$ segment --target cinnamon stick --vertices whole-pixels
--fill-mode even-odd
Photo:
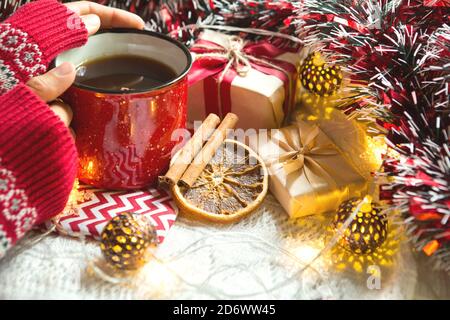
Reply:
[[[227,130],[234,128],[238,120],[238,116],[232,113],[228,113],[223,120],[219,126],[215,131],[209,140],[202,149],[196,156],[191,164],[186,170],[179,182],[186,186],[192,187],[192,186],[206,166],[212,158],[225,139],[227,134]]]
[[[186,169],[193,160],[196,155],[201,151],[204,141],[207,141],[213,133],[215,128],[219,125],[220,119],[217,115],[210,113],[200,127],[196,131],[192,137],[183,147],[179,152],[176,158],[165,175],[159,177],[159,184],[162,186],[171,186],[177,184],[180,178],[186,170]]]

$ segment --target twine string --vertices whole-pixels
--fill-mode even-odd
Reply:
[[[227,73],[233,68],[240,77],[245,77],[252,68],[252,63],[265,67],[276,70],[282,73],[289,82],[287,96],[287,101],[291,101],[292,93],[292,77],[285,69],[265,59],[256,57],[246,53],[244,50],[246,43],[243,39],[237,36],[229,36],[227,45],[225,47],[202,44],[195,44],[191,47],[194,49],[200,49],[207,50],[208,52],[196,54],[195,59],[221,58],[227,60],[227,63],[220,75],[217,82],[219,94],[221,91],[221,85]]]

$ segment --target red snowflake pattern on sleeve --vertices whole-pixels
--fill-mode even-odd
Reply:
[[[2,225],[0,225],[0,259],[4,256],[6,252],[12,245],[12,239],[9,237],[8,236]]]
[[[27,33],[11,26],[9,23],[0,24],[0,56],[4,59],[0,61],[0,95],[11,89],[20,81],[25,81],[30,78],[36,76],[45,72],[46,67],[42,62],[42,53],[39,49],[38,45],[31,39]]]
[[[37,216],[36,208],[30,207],[27,195],[26,195],[25,191],[17,187],[15,177],[11,171],[1,167],[1,158],[0,160],[0,207],[1,211],[0,212],[6,221],[7,224],[13,227],[9,229],[9,235],[0,223],[0,257],[2,257],[8,248],[25,234],[29,230],[33,227],[33,224]]]
[[[24,5],[0,24],[0,258],[31,228],[52,218],[63,210],[74,182],[77,170],[77,153],[74,141],[67,127],[42,99],[26,85],[28,80],[45,73],[52,60],[62,52],[86,44],[88,32],[81,18],[63,4],[55,0],[36,0]]]

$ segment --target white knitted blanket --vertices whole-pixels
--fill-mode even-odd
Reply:
[[[177,221],[166,240],[156,252],[157,260],[150,262],[137,274],[124,282],[113,284],[97,276],[88,265],[101,257],[97,242],[83,243],[78,240],[51,234],[35,245],[19,246],[0,262],[0,299],[57,299],[154,299],[159,298],[182,299],[214,299],[219,298],[236,299],[240,298],[249,299],[406,299],[415,297],[417,273],[415,260],[407,243],[400,246],[393,256],[391,266],[382,269],[379,288],[367,284],[370,274],[365,270],[357,273],[350,263],[342,271],[330,259],[331,252],[325,253],[314,261],[310,267],[303,268],[313,260],[324,246],[326,226],[329,216],[314,216],[295,221],[289,220],[270,194],[262,207],[248,219],[230,226],[221,226],[193,223],[182,218]]]

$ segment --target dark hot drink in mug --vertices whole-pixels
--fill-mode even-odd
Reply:
[[[125,92],[136,90],[146,90],[163,85],[176,77],[175,71],[170,67],[154,59],[131,55],[119,55],[115,56],[109,56],[89,61],[77,67],[77,77],[76,81],[80,84],[106,90],[112,90]]]
[[[76,135],[76,143],[79,156],[79,181],[98,187],[110,189],[131,189],[144,187],[154,184],[159,176],[167,170],[173,149],[179,141],[173,138],[175,130],[185,128],[187,100],[187,75],[192,62],[190,53],[184,45],[168,37],[148,31],[113,29],[90,37],[88,43],[83,47],[68,51],[57,57],[54,64],[58,65],[65,61],[72,62],[77,68],[77,77],[73,86],[64,94],[63,99],[72,107],[74,115],[72,125]]]

